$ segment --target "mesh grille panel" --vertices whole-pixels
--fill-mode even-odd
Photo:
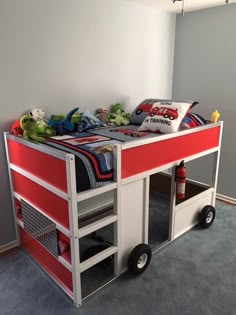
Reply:
[[[27,232],[43,246],[53,255],[58,258],[57,234],[55,223],[50,220],[25,201],[21,199],[22,219],[23,217],[24,228]]]

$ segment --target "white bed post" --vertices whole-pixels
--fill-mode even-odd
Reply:
[[[82,304],[81,284],[80,269],[80,264],[79,241],[78,219],[77,198],[76,184],[75,169],[75,157],[71,154],[66,154],[66,166],[67,176],[68,198],[69,218],[70,226],[70,230],[71,250],[72,272],[73,285],[74,305],[77,307]]]
[[[174,233],[175,219],[175,215],[176,197],[176,166],[175,166],[171,168],[171,187],[170,200],[170,204],[169,223],[169,241],[172,241],[174,238]]]
[[[214,154],[214,163],[212,176],[211,187],[214,188],[214,191],[212,195],[212,205],[215,207],[216,194],[218,178],[219,168],[220,159],[221,147],[222,138],[223,126],[223,121],[221,121],[220,131],[219,140],[218,149]]]
[[[150,176],[146,176],[144,180],[144,205],[143,210],[144,208],[143,215],[143,242],[148,245],[149,229],[149,212],[150,196],[149,198],[150,192]]]
[[[15,209],[15,205],[14,196],[13,192],[14,190],[11,173],[10,164],[8,149],[7,136],[7,134],[10,132],[4,132],[5,149],[7,161],[8,168],[9,182],[10,182],[11,196],[12,207],[14,219],[14,224],[16,235],[16,245],[18,246],[20,245],[20,241],[19,230],[17,222],[17,217]]]
[[[120,225],[122,212],[121,209],[121,190],[122,192],[121,185],[121,145],[117,144],[118,145],[114,146],[113,153],[113,159],[114,175],[114,179],[117,183],[117,187],[114,191],[114,212],[117,216],[117,220],[114,226],[114,245],[117,246],[117,252],[115,255],[115,275],[118,276],[122,273],[121,266],[121,223]]]

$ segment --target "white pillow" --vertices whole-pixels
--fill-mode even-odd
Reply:
[[[168,102],[157,102],[153,104],[148,116],[145,119],[142,124],[138,129],[138,131],[148,131],[160,133],[172,133],[178,131],[182,121],[190,109],[192,105],[192,103]]]

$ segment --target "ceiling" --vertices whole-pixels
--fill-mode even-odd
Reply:
[[[182,1],[177,1],[173,4],[173,0],[127,0],[129,1],[155,8],[157,8],[171,12],[178,13],[180,13],[182,9]],[[185,12],[190,11],[211,7],[222,5],[226,5],[224,0],[184,0],[184,8]],[[229,3],[236,3],[236,0],[229,0]]]

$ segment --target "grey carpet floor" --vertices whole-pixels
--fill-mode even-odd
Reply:
[[[54,285],[35,263],[21,250],[0,258],[0,315],[29,315],[46,314],[69,315],[73,314],[90,315],[121,315],[138,314],[153,315],[196,315],[236,315],[236,208],[230,205],[217,202],[217,216],[215,222],[209,229],[203,230],[197,226],[153,256],[151,263],[146,272],[135,278],[125,274],[99,292],[87,299],[79,309],[74,308],[71,302],[61,290]]]
[[[169,212],[170,204],[169,199],[166,198],[162,195],[157,193],[151,192],[150,191],[149,198],[149,229],[148,244],[152,247],[150,248],[154,249],[160,246],[164,242],[168,240],[169,234]]]

